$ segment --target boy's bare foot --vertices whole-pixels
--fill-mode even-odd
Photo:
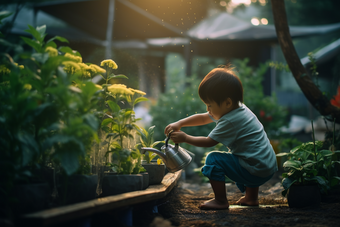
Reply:
[[[259,203],[257,199],[256,200],[252,200],[248,199],[244,196],[240,198],[236,203],[237,205],[246,206],[259,206]]]
[[[204,203],[199,206],[200,209],[207,210],[217,210],[228,209],[229,207],[229,205],[228,200],[222,201],[216,200],[215,198],[210,200],[204,202]]]

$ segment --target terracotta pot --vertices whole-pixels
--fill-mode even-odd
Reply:
[[[102,183],[102,192],[101,197],[110,196],[133,191],[142,190],[143,186],[143,176],[140,174],[125,174],[109,173],[105,173]]]
[[[320,206],[321,201],[321,197],[320,192],[318,185],[314,184],[312,185],[292,185],[289,189],[287,195],[288,204],[290,208],[299,208],[303,207],[312,206],[316,207]]]
[[[141,165],[145,168],[149,175],[149,184],[152,185],[160,184],[162,181],[164,177],[165,173],[165,165],[163,164],[160,165],[156,164],[150,164],[144,163]]]

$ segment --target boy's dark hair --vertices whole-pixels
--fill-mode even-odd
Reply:
[[[216,68],[210,71],[204,78],[201,82],[199,86],[198,91],[199,95],[203,102],[208,103],[212,101],[216,102],[220,106],[228,97],[233,101],[233,105],[237,105],[239,102],[243,103],[243,87],[241,82],[239,78],[235,74],[229,66],[224,68]]]

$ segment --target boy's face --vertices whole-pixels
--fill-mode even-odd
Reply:
[[[230,104],[227,99],[226,101],[222,102],[220,106],[215,102],[213,101],[205,102],[206,106],[207,106],[207,110],[212,117],[216,120],[219,120],[222,116],[226,114],[230,111],[231,111],[230,106]]]

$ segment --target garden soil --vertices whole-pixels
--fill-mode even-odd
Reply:
[[[281,195],[282,189],[280,175],[279,173],[268,182],[260,187],[259,192],[259,201],[261,206],[258,208],[240,208],[240,206],[233,206],[228,210],[208,211],[210,210],[201,210],[197,207],[204,201],[213,198],[214,195],[209,183],[202,183],[201,177],[195,176],[185,181],[181,180],[173,190],[166,197],[154,204],[150,204],[153,208],[153,212],[147,212],[146,206],[136,207],[134,211],[134,215],[133,226],[144,227],[168,227],[172,226],[189,227],[248,226],[327,226],[340,226],[340,195],[330,195],[324,197],[320,207],[293,208],[289,208],[287,204],[287,199]],[[239,198],[243,196],[234,183],[226,183],[227,195],[230,205],[234,205]]]

